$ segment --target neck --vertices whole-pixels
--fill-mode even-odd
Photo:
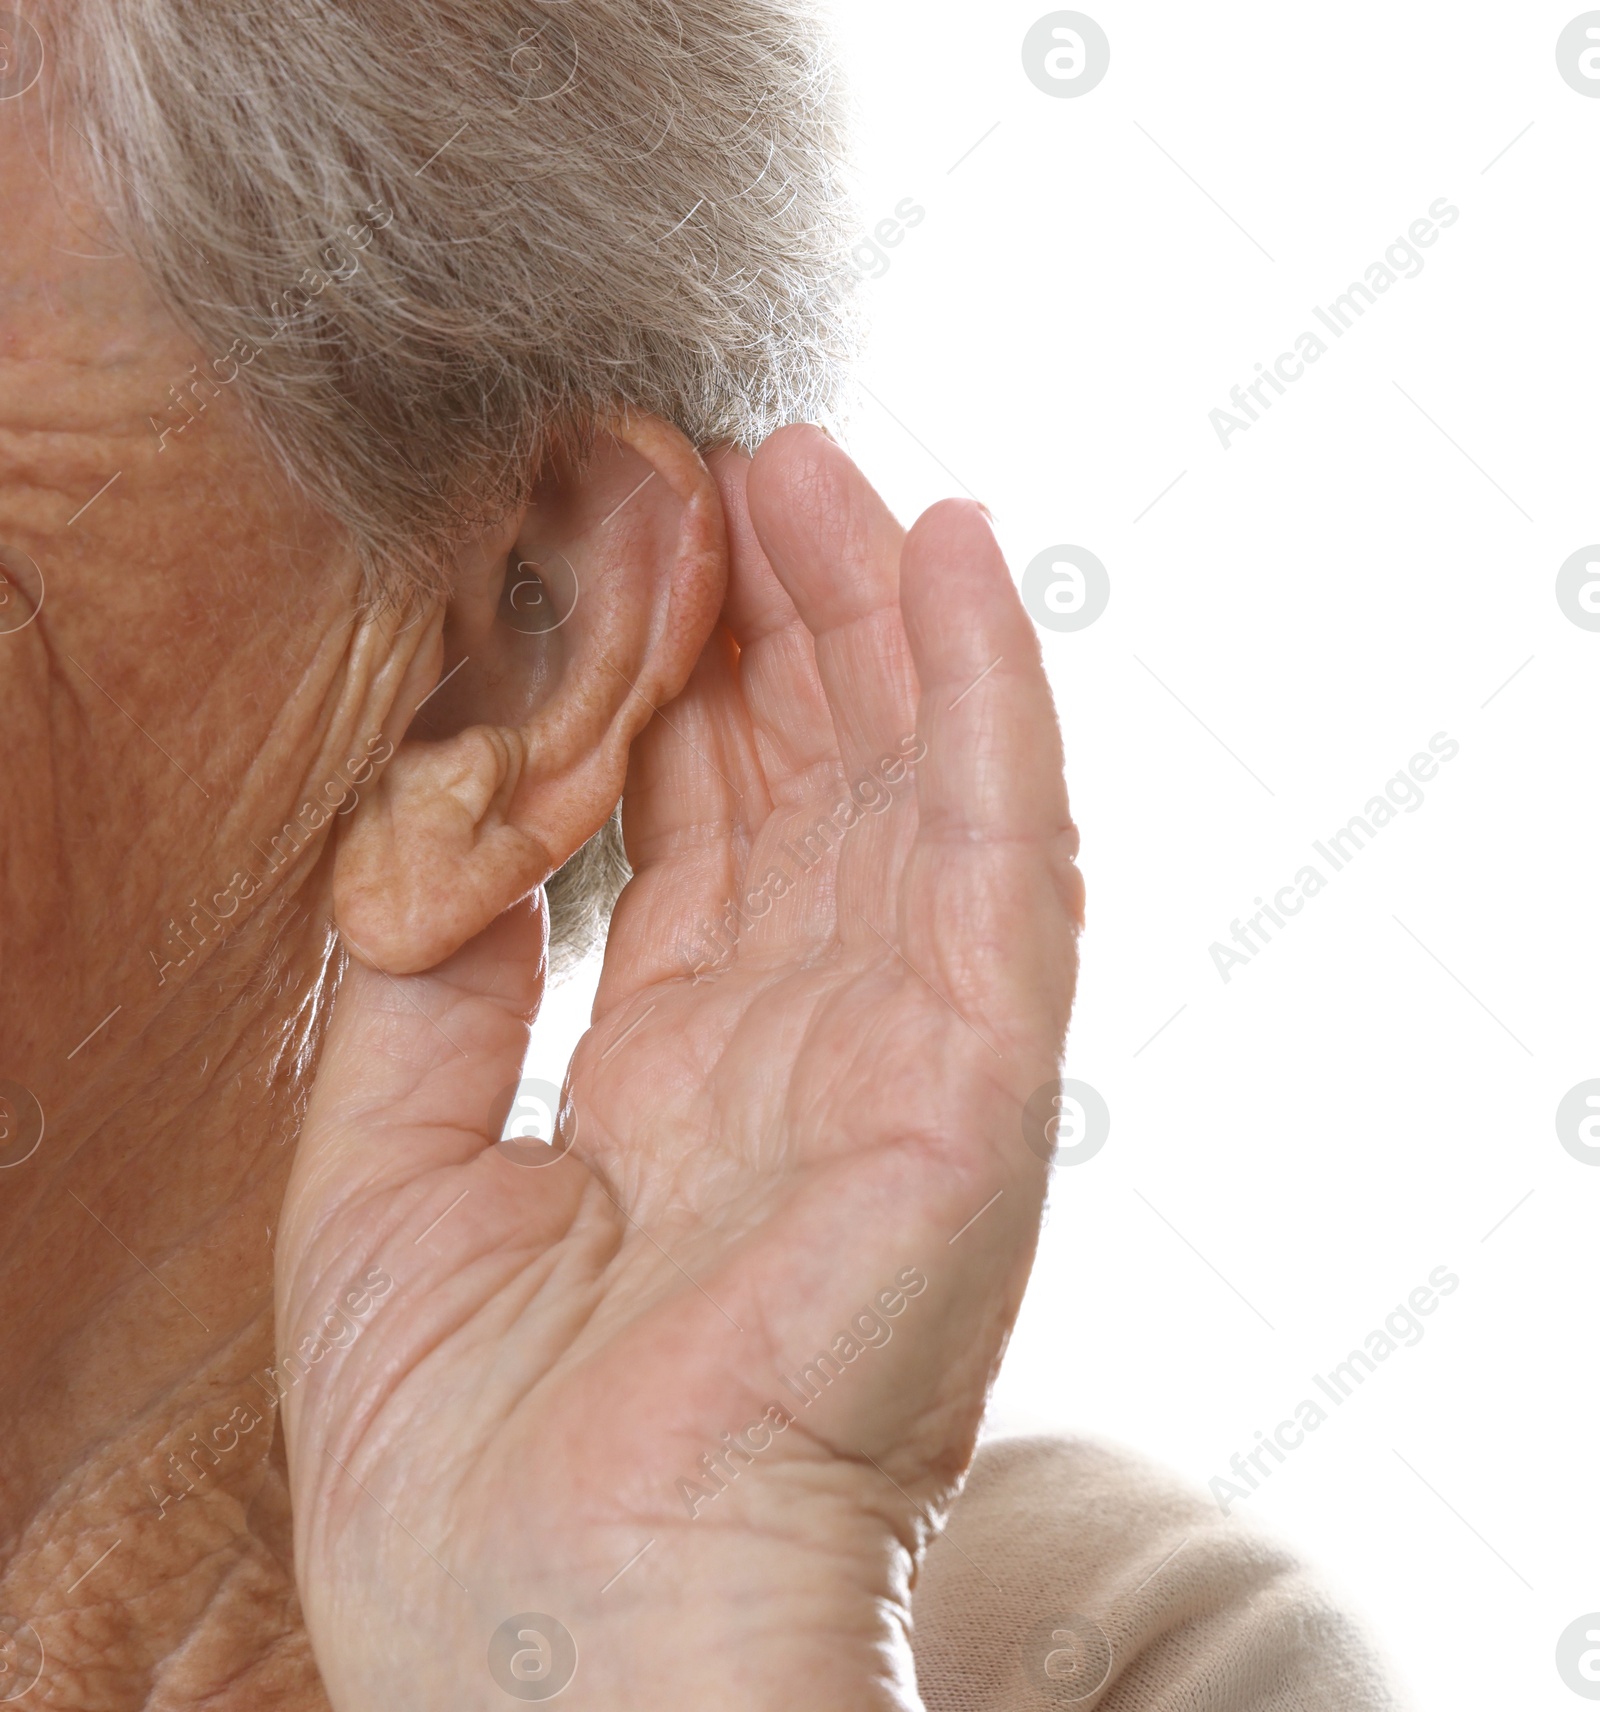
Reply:
[[[148,1016],[131,1018],[87,1060],[35,1157],[0,1180],[0,1358],[0,1699],[19,1693],[44,1652],[41,1702],[62,1707],[325,1707],[295,1602],[285,1466],[270,1369],[273,1363],[272,1235],[292,1159],[300,1091],[316,1050],[332,948],[324,917],[284,898],[270,904]]]

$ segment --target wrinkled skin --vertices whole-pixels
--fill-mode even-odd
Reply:
[[[1033,1251],[1047,1167],[1022,1141],[1021,1105],[1055,1073],[1070,1006],[1081,895],[1054,720],[1034,638],[982,511],[947,502],[905,536],[843,453],[812,428],[702,462],[666,428],[627,422],[525,515],[463,549],[457,591],[420,611],[363,607],[350,544],[271,471],[231,396],[162,452],[142,424],[195,354],[92,222],[45,180],[15,114],[0,112],[0,219],[21,236],[0,261],[0,537],[48,569],[46,609],[0,643],[6,810],[0,1074],[30,1088],[50,1118],[46,1143],[0,1177],[0,1248],[7,1290],[0,1616],[33,1625],[51,1706],[501,1707],[490,1636],[525,1612],[554,1617],[577,1642],[569,1707],[914,1708],[906,1629],[915,1558],[956,1490]],[[492,1145],[544,986],[543,878],[601,822],[622,785],[633,878],[614,919],[593,1024],[574,1058],[557,1158]],[[214,895],[325,777],[379,736],[370,782],[180,967],[162,928],[191,895]],[[560,652],[494,634],[506,562],[558,539],[588,591]],[[831,854],[806,866],[794,844],[854,793]],[[829,1384],[785,1385],[832,1348]],[[617,524],[606,515],[643,475],[658,475]],[[551,1681],[525,1639],[519,1680]],[[746,919],[712,940],[732,898]]]

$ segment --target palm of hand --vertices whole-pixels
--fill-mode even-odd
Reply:
[[[842,454],[806,433],[779,437],[752,469],[747,510],[742,460],[720,467],[735,552],[724,636],[634,749],[625,809],[634,877],[614,920],[594,1024],[574,1056],[558,1160],[524,1170],[485,1142],[487,1091],[514,1077],[537,987],[538,922],[516,911],[438,971],[400,984],[355,967],[330,1039],[287,1209],[280,1266],[280,1325],[294,1333],[375,1262],[397,1287],[287,1398],[300,1576],[319,1658],[337,1705],[503,1703],[483,1663],[490,1632],[515,1612],[552,1613],[585,1642],[581,1704],[622,1704],[648,1682],[704,1680],[706,1635],[691,1636],[678,1608],[687,1592],[733,1644],[752,1605],[838,1654],[843,1672],[879,1669],[881,1609],[904,1600],[904,1551],[925,1536],[970,1454],[988,1379],[1021,1295],[1046,1171],[1020,1141],[1019,1105],[1053,1073],[1068,1009],[1080,897],[1054,728],[1033,639],[985,522],[968,507],[938,507],[905,539]],[[642,1674],[628,1662],[646,1638],[655,1662]]]

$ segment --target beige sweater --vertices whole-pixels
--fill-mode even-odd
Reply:
[[[1161,1472],[1116,1449],[1078,1440],[1014,1439],[983,1447],[944,1534],[929,1553],[913,1601],[918,1679],[928,1712],[1021,1712],[1069,1706],[1077,1712],[1391,1712],[1399,1706],[1364,1639],[1291,1554]]]

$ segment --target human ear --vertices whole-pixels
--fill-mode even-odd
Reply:
[[[631,742],[658,708],[681,691],[717,620],[727,576],[726,525],[717,486],[687,438],[659,418],[632,414],[608,426],[580,467],[556,467],[542,479],[528,508],[462,547],[445,619],[441,671],[375,790],[363,797],[340,843],[334,869],[334,915],[353,952],[390,974],[416,973],[442,961],[544,881],[602,825],[621,794]]]

